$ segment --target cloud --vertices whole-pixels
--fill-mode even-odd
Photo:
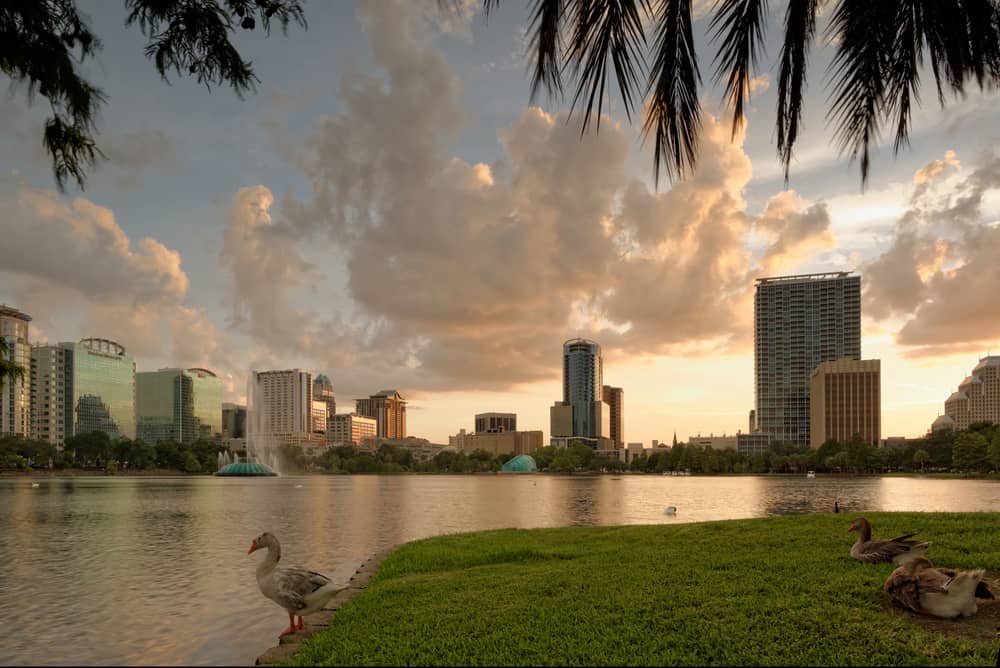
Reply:
[[[954,152],[948,151],[943,160],[935,160],[914,174],[914,190],[909,207],[897,222],[889,248],[865,268],[865,313],[877,319],[896,317],[904,321],[896,337],[897,344],[913,347],[905,354],[913,356],[965,353],[976,342],[986,344],[1000,340],[1000,293],[995,289],[1000,283],[1000,266],[995,261],[1000,255],[1000,227],[994,213],[987,212],[984,202],[986,193],[1000,189],[1000,154],[984,155],[972,171],[962,170]]]
[[[180,253],[149,237],[131,240],[116,220],[112,211],[85,198],[66,199],[53,191],[36,191],[17,179],[0,176],[0,208],[6,213],[0,221],[0,284],[11,301],[38,321],[45,339],[52,343],[91,336],[115,339],[138,358],[160,360],[168,364],[214,367],[229,363],[219,358],[226,348],[204,310],[185,304],[190,281],[182,266]],[[78,325],[71,334],[55,325],[69,314]]]
[[[760,270],[785,268],[832,243],[825,206],[786,192],[773,197],[759,216],[748,211],[742,192],[752,175],[751,163],[726,123],[706,115],[698,171],[666,192],[654,192],[625,167],[631,141],[621,126],[605,116],[600,133],[581,136],[579,120],[532,107],[498,133],[503,157],[488,164],[454,157],[467,118],[460,80],[433,44],[434,29],[410,3],[385,1],[360,5],[359,14],[383,77],[349,64],[340,85],[341,111],[324,119],[310,141],[310,155],[301,162],[312,189],[307,199],[285,196],[277,202],[264,185],[240,191],[234,199],[222,260],[234,283],[230,296],[232,326],[268,346],[280,345],[329,369],[338,356],[338,386],[364,378],[410,389],[499,389],[554,376],[561,342],[579,332],[599,339],[607,350],[659,353],[748,346],[753,278]],[[320,310],[300,296],[307,283],[324,285],[318,270],[308,278],[303,247],[330,248],[329,261],[345,272],[346,303]],[[752,233],[767,241],[759,254],[747,246]]]
[[[143,170],[150,168],[164,169],[174,167],[178,162],[173,140],[159,129],[128,132],[120,135],[108,135],[100,140],[100,145],[108,160],[106,164],[110,167],[120,171],[116,183],[119,189],[128,191],[138,189],[140,182],[138,176]]]

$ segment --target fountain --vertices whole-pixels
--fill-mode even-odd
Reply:
[[[261,434],[268,433],[258,422],[267,417],[262,413],[258,414],[255,407],[259,390],[252,371],[248,377],[247,394],[246,445],[246,457],[237,457],[228,464],[222,464],[228,457],[228,453],[220,453],[220,468],[215,475],[220,476],[277,476],[277,459],[272,447],[262,441]]]

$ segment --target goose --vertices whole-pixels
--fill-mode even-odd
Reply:
[[[983,580],[984,569],[966,570],[935,568],[928,558],[920,556],[912,559],[895,569],[884,583],[883,590],[895,601],[915,612],[946,618],[974,615],[978,609],[976,598],[995,598],[989,587]]]
[[[280,634],[279,638],[292,634],[304,627],[303,617],[319,611],[339,592],[347,588],[346,585],[336,584],[327,577],[319,573],[300,568],[290,567],[277,567],[281,556],[280,543],[273,534],[266,531],[252,541],[248,554],[264,548],[268,550],[267,557],[256,566],[256,577],[261,592],[286,610],[289,616],[289,626]],[[297,625],[294,617],[298,616]]]
[[[858,517],[850,525],[848,532],[858,530],[858,538],[851,548],[850,553],[854,559],[868,563],[892,562],[897,564],[901,564],[915,557],[921,556],[926,548],[930,546],[931,542],[910,540],[917,532],[908,533],[892,539],[871,540],[871,525],[864,517]]]

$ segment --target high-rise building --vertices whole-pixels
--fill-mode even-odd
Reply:
[[[30,377],[32,413],[32,437],[44,441],[61,446],[66,438],[73,435],[72,382],[73,348],[54,345],[41,345],[32,347]]]
[[[322,418],[322,426],[318,428],[314,424],[314,431],[327,431],[329,419],[336,414],[336,405],[335,394],[330,380],[325,374],[319,374],[314,378],[313,387],[313,402],[322,402],[325,406],[325,417]]]
[[[860,277],[846,272],[764,278],[756,280],[755,302],[755,411],[756,429],[775,441],[783,441],[799,446],[808,446],[810,442],[810,419],[809,382],[812,372],[820,363],[845,358],[859,360],[861,356],[860,334],[861,324]]]
[[[255,438],[259,435],[263,438],[267,436],[305,434],[312,433],[313,419],[312,378],[310,373],[297,369],[253,372],[253,402],[248,408],[248,429],[252,431]]]
[[[246,437],[246,429],[247,411],[247,407],[228,402],[222,403],[222,433],[224,439],[238,439]]]
[[[106,432],[112,439],[123,437],[136,438],[135,377],[135,362],[124,347],[112,340],[97,338],[86,338],[76,343],[64,342],[54,346],[37,346],[32,349],[32,395],[34,402],[33,419],[38,437],[57,444],[74,435],[94,431]]]
[[[377,438],[406,438],[406,402],[395,389],[381,391],[367,398],[356,400],[356,413],[362,416],[374,418],[377,424]]]
[[[0,304],[0,337],[4,340],[7,350],[5,360],[14,363],[23,369],[23,375],[16,379],[9,375],[0,380],[0,434],[18,434],[27,438],[31,433],[31,347],[29,341],[29,328],[30,316],[16,309]]]
[[[810,447],[817,448],[830,439],[843,443],[858,434],[870,445],[878,448],[881,436],[881,425],[880,360],[860,360],[843,359],[820,363],[813,372],[810,381]]]
[[[483,413],[476,414],[474,419],[475,433],[488,433],[511,432],[517,431],[516,414],[512,413]]]
[[[336,414],[330,418],[327,434],[327,442],[331,445],[359,445],[364,438],[372,438],[377,437],[377,421],[373,418],[361,416],[353,414]]]
[[[563,346],[563,396],[561,402],[556,402],[550,411],[551,421],[551,437],[575,437],[589,439],[610,439],[610,407],[602,401],[603,365],[600,346],[592,341],[578,338],[566,341]],[[565,433],[568,419],[571,433]]]
[[[199,368],[185,369],[167,368],[152,372],[140,372],[136,374],[136,405],[137,437],[151,444],[167,441],[189,444],[199,440],[210,440],[222,438],[222,381],[211,371]]]
[[[622,388],[602,385],[602,399],[609,407],[609,434],[610,438],[614,443],[614,447],[622,450],[625,446],[624,440],[623,423],[624,400]]]
[[[945,415],[936,420],[933,429],[946,428],[965,430],[973,423],[986,421],[1000,424],[1000,356],[987,356],[980,359],[970,375],[965,378],[954,393],[949,396],[945,403]]]

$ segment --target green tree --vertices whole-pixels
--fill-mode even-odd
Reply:
[[[962,432],[957,435],[953,448],[953,466],[962,471],[986,471],[989,465],[988,452],[989,444],[984,436],[977,432]]]
[[[198,473],[202,472],[202,467],[196,456],[191,452],[189,451],[184,454],[184,465],[183,470],[188,473]]]
[[[85,16],[78,11],[77,0],[6,0],[0,4],[0,70],[15,83],[25,85],[30,99],[35,93],[47,99],[52,113],[45,126],[43,142],[52,159],[55,179],[61,190],[70,177],[83,189],[87,172],[103,156],[94,138],[97,113],[108,97],[84,77],[81,69],[88,59],[96,59],[102,48],[101,40],[93,33]],[[285,33],[290,22],[307,26],[300,0],[125,0],[125,26],[137,25],[146,38],[145,53],[165,82],[171,73],[192,76],[207,87],[228,85],[240,96],[254,90],[258,80],[250,62],[244,59],[230,40],[238,28],[250,32],[259,26],[269,35],[272,21],[278,22]]]
[[[113,456],[113,448],[110,438],[107,433],[100,431],[91,431],[72,436],[64,440],[64,449],[73,452],[77,463],[84,466],[95,465],[100,462],[104,462]]]
[[[998,430],[991,441],[988,453],[990,462],[994,470],[1000,470],[1000,430]]]
[[[912,459],[915,466],[919,466],[921,471],[923,471],[925,465],[930,459],[929,453],[925,450],[921,448],[914,452]]]

